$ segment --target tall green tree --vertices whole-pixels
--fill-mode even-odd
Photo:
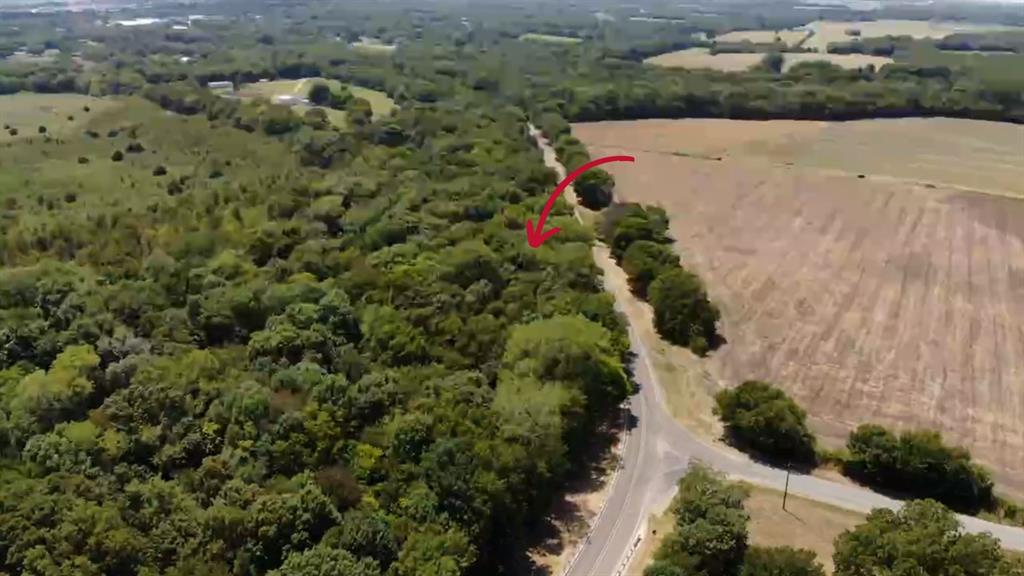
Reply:
[[[884,508],[872,511],[864,524],[840,534],[835,541],[834,563],[836,576],[875,576],[879,574],[926,574],[930,576],[977,576],[1003,574],[1022,574],[1019,564],[1015,565],[1003,555],[998,542],[988,534],[965,534],[953,513],[938,502],[925,500],[908,502],[898,513]]]
[[[717,323],[720,317],[720,311],[708,298],[703,282],[695,275],[680,268],[659,275],[649,286],[649,299],[654,311],[654,322],[659,334],[669,342],[689,348],[699,355],[703,355],[719,345],[720,338],[717,331]]]
[[[722,390],[716,396],[715,412],[725,424],[727,435],[737,444],[770,459],[804,465],[812,465],[816,463],[815,438],[806,425],[806,413],[780,389],[762,381],[746,381],[736,388]]]

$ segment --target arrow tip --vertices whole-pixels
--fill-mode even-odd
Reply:
[[[526,229],[528,244],[533,248],[538,248],[548,239],[560,230],[560,228],[554,228],[545,232],[539,228],[535,227],[532,220],[527,220],[526,225]]]

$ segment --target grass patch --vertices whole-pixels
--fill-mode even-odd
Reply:
[[[393,44],[386,44],[375,38],[361,37],[360,41],[351,43],[350,46],[355,49],[366,53],[377,54],[385,54],[389,55],[397,49],[397,46]]]
[[[41,138],[39,131],[40,125],[46,127],[46,134],[52,137],[61,137],[78,132],[91,118],[118,105],[115,101],[74,94],[41,94],[23,93],[0,96],[0,126],[6,127],[0,130],[0,145],[26,139]]]
[[[834,539],[842,532],[864,522],[866,515],[791,495],[787,499],[787,510],[781,510],[783,492],[746,484],[749,494],[745,507],[751,518],[748,526],[751,544],[763,546],[788,546],[812,550],[830,574],[833,570],[832,559]]]
[[[20,228],[27,234],[39,227],[51,226],[53,222],[82,219],[85,226],[93,215],[110,212],[112,208],[130,211],[144,210],[150,203],[164,201],[172,195],[190,190],[257,187],[266,174],[286,174],[297,167],[286,143],[226,126],[214,126],[202,116],[186,117],[167,112],[149,102],[135,97],[101,102],[104,110],[59,138],[45,138],[39,135],[6,144],[0,157],[0,210],[17,208],[17,219],[8,223],[12,229],[9,238]],[[183,178],[186,182],[179,191],[172,183]],[[0,108],[9,104],[4,96],[0,101]]]
[[[544,34],[534,33],[527,33],[520,36],[518,40],[525,41],[531,41],[558,44],[577,44],[583,41],[581,38]]]

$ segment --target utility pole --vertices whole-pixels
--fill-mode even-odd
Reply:
[[[785,486],[782,508],[785,512],[786,508],[786,504],[788,495],[788,489],[790,477],[790,464],[787,462]]]

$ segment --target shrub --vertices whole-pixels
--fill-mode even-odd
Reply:
[[[717,394],[715,412],[725,424],[727,436],[739,446],[750,449],[772,460],[805,464],[815,464],[815,439],[806,426],[806,413],[781,390],[768,383],[757,381],[748,381],[733,389],[723,390]]]
[[[17,128],[11,128],[8,130],[8,134],[13,137],[14,136],[18,136],[19,132]]]
[[[640,214],[631,214],[619,220],[614,226],[610,242],[612,254],[617,261],[621,261],[625,252],[632,243],[643,240],[659,243],[667,243],[666,229],[659,223],[648,216],[645,211]]]
[[[782,72],[784,61],[784,57],[781,53],[775,52],[771,52],[764,56],[761,61],[761,65],[764,69],[777,74]]]
[[[163,176],[167,174],[167,169],[163,165],[159,165],[154,168],[153,172],[152,172],[154,176]]]
[[[331,104],[332,93],[330,88],[327,84],[320,82],[315,82],[308,92],[308,98],[311,103],[320,106],[327,106]]]
[[[136,154],[144,152],[146,148],[139,142],[135,141],[130,143],[129,143],[125,150],[127,154],[128,153]]]
[[[120,132],[120,131],[116,129],[112,129],[107,132],[107,137],[110,138],[115,138],[119,136]]]
[[[120,150],[115,150],[111,156],[111,160],[114,162],[120,162],[123,160],[124,156],[123,152]]]
[[[77,159],[78,164],[86,164],[90,163],[88,158],[83,156],[79,156]]]
[[[48,131],[47,127],[42,125],[38,127],[38,133],[41,134],[46,134]]]
[[[702,355],[718,346],[720,338],[717,333],[716,324],[720,317],[720,312],[708,299],[703,283],[697,276],[681,268],[660,274],[649,287],[649,299],[654,311],[655,326],[661,336],[672,343],[690,348],[695,354]]]
[[[578,177],[574,184],[574,189],[578,199],[582,205],[592,210],[600,210],[611,204],[614,185],[614,178],[604,170],[598,168],[589,170]]]
[[[958,510],[970,512],[991,508],[994,504],[993,483],[988,471],[972,462],[969,452],[964,448],[946,446],[938,432],[927,430],[906,432],[898,436],[892,432],[878,425],[864,424],[851,433],[847,442],[849,457],[844,466],[844,472],[861,481],[877,487],[907,494],[917,498],[932,498]]]

